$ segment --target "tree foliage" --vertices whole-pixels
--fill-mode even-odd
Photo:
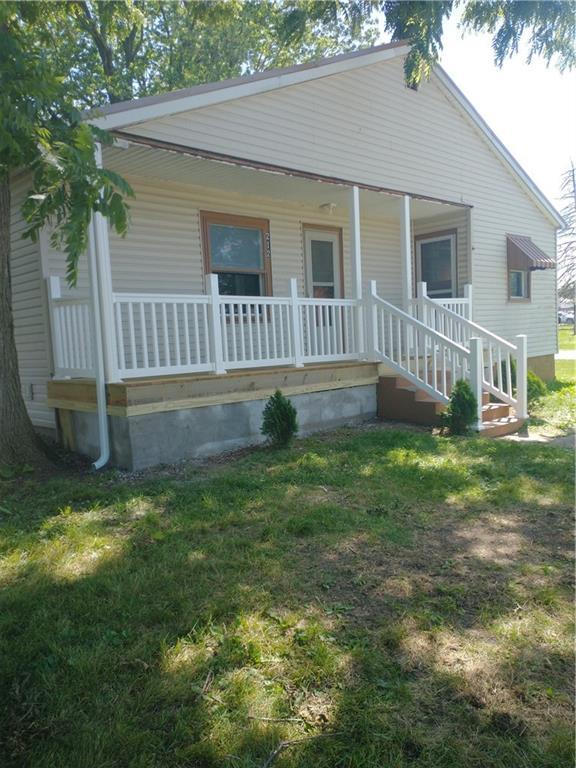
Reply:
[[[561,188],[564,205],[561,212],[567,226],[558,235],[558,262],[557,266],[558,284],[561,295],[573,298],[576,287],[576,169],[573,164],[563,175]]]
[[[575,41],[576,37],[576,3],[571,0],[470,0],[386,0],[328,0],[324,2],[293,3],[292,12],[285,18],[284,31],[287,39],[297,38],[306,20],[313,18],[324,23],[340,18],[353,29],[358,29],[365,19],[380,15],[385,29],[394,41],[408,39],[413,47],[406,59],[405,70],[407,84],[415,88],[423,78],[428,77],[441,52],[444,26],[455,12],[461,13],[460,27],[464,31],[487,32],[491,34],[495,62],[499,67],[509,57],[518,53],[521,40],[526,43],[528,63],[535,56],[543,57],[548,63],[555,60],[561,69],[572,68],[576,63]]]
[[[369,17],[353,28],[339,15],[330,20],[318,20],[305,13],[305,19],[297,35],[288,40],[284,33],[284,21],[293,12],[293,5],[283,0],[213,0],[206,2],[119,0],[115,2],[74,1],[59,4],[68,14],[67,23],[62,25],[55,21],[47,25],[47,46],[62,70],[68,72],[67,81],[69,92],[77,104],[86,107],[169,91],[202,83],[311,60],[372,44],[376,40],[377,24]],[[300,10],[304,12],[306,3],[299,3]]]

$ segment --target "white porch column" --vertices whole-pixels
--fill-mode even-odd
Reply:
[[[362,275],[361,252],[360,215],[359,192],[359,188],[355,186],[350,189],[350,245],[353,273],[353,282],[354,298],[358,299],[362,299]]]
[[[102,334],[104,365],[106,381],[111,382],[119,381],[118,360],[115,328],[112,281],[108,224],[105,218],[98,211],[94,216],[95,255],[98,278]],[[95,154],[98,167],[102,167],[102,154],[101,145],[97,142]]]
[[[350,189],[350,200],[349,204],[350,218],[350,247],[353,275],[352,273],[353,296],[358,301],[356,317],[357,329],[357,340],[358,350],[360,354],[364,353],[365,341],[362,299],[363,294],[362,275],[361,250],[360,215],[359,189],[356,185]]]
[[[412,296],[413,277],[412,270],[412,239],[411,216],[411,199],[409,195],[404,195],[401,200],[400,217],[401,255],[402,295],[403,310],[409,313]]]
[[[528,416],[527,386],[527,337],[524,333],[516,336],[517,346],[517,364],[516,377],[517,399],[516,414],[519,419],[526,419]]]
[[[482,427],[482,400],[483,360],[483,343],[481,338],[473,336],[470,340],[470,385],[477,402],[476,424],[473,427],[479,432]]]

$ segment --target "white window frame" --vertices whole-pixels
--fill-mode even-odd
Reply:
[[[421,245],[448,240],[450,241],[451,269],[451,282],[450,297],[445,298],[452,298],[456,297],[458,292],[457,279],[457,265],[456,242],[456,233],[449,233],[451,234],[433,235],[429,237],[419,237],[416,241],[416,269],[417,283],[422,281],[422,259]],[[432,298],[439,292],[431,291],[428,287],[428,295]]]
[[[343,298],[343,290],[341,274],[341,236],[339,231],[335,229],[322,229],[321,227],[315,228],[306,226],[304,229],[304,252],[306,283],[306,293],[309,298],[313,298],[313,290],[314,286],[328,287],[334,287],[334,298]],[[319,240],[328,241],[333,244],[333,257],[334,279],[333,283],[324,283],[314,282],[312,273],[311,240]]]
[[[529,298],[528,291],[528,271],[520,269],[508,269],[508,287],[509,297],[511,301],[526,300]],[[513,273],[517,273],[521,274],[522,278],[522,291],[521,295],[513,295],[511,291],[511,277]]]

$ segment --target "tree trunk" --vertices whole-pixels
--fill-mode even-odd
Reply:
[[[16,466],[25,464],[45,466],[48,461],[42,442],[33,427],[26,409],[22,394],[14,332],[11,290],[10,261],[10,194],[9,179],[0,179],[0,465]]]

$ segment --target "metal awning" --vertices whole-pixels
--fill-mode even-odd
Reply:
[[[550,257],[532,241],[530,237],[521,235],[511,234],[507,234],[507,252],[509,267],[528,270],[536,270],[547,269],[556,267],[556,260]]]

